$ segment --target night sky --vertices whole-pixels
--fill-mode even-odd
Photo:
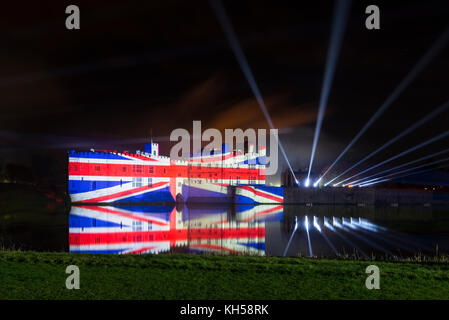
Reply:
[[[49,156],[64,160],[66,149],[111,148],[117,150],[139,150],[151,136],[162,143],[162,153],[169,154],[169,145],[163,142],[174,128],[185,128],[191,131],[193,120],[201,120],[204,128],[268,128],[266,121],[232,52],[208,1],[66,1],[12,2],[2,4],[0,23],[0,36],[2,47],[0,54],[0,166],[10,163],[22,163],[38,171]],[[337,156],[368,120],[449,24],[449,4],[445,1],[423,1],[354,1],[352,7],[322,129],[314,167],[314,175],[322,172]],[[331,28],[334,1],[287,1],[223,1],[276,127],[280,129],[280,138],[295,169],[302,170],[308,167]],[[433,110],[449,100],[449,44],[444,49],[343,158],[332,173],[338,173],[380,146]],[[365,168],[449,129],[449,111],[435,119],[377,155],[359,168]],[[65,7],[70,4],[79,5],[81,12],[81,30],[65,29]],[[365,29],[365,7],[370,4],[379,5],[381,13],[381,30]],[[399,164],[449,147],[449,137],[391,163]]]

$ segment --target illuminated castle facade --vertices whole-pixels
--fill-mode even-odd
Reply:
[[[155,143],[145,144],[145,151],[133,154],[125,152],[108,151],[100,152],[82,152],[70,151],[68,176],[69,184],[69,193],[73,203],[113,203],[182,202],[211,202],[224,203],[228,202],[247,203],[283,203],[283,189],[265,186],[265,165],[266,147],[260,147],[257,153],[251,145],[247,153],[232,151],[226,145],[207,156],[193,156],[187,161],[175,161],[159,154],[159,145]]]

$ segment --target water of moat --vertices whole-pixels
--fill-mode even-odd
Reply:
[[[0,245],[5,248],[42,251],[61,251],[115,254],[180,253],[203,254],[242,254],[249,255],[333,257],[337,255],[380,256],[396,256],[405,257],[418,255],[435,256],[436,252],[449,255],[449,207],[425,207],[421,206],[403,207],[312,206],[240,205],[230,207],[214,206],[153,206],[72,206],[70,213],[58,212],[53,209],[4,214],[0,216]]]

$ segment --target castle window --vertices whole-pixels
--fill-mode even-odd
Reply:
[[[150,186],[151,188],[152,184],[152,178],[148,178],[148,186]]]
[[[153,166],[150,166],[149,168],[149,172],[151,175],[154,171],[154,170]],[[165,170],[165,169],[164,168],[164,170]]]
[[[143,230],[142,225],[142,221],[132,221],[132,230],[135,231],[141,231]]]
[[[132,183],[132,187],[134,188],[138,188],[142,187],[142,178],[140,177],[133,177]]]
[[[95,166],[95,171],[100,171],[100,166]]]
[[[125,166],[123,166],[122,169],[123,172],[126,172],[127,170]]]

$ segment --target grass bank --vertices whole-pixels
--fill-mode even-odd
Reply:
[[[449,263],[377,262],[346,260],[325,260],[321,259],[231,256],[167,255],[143,255],[139,256],[72,254],[68,253],[46,253],[11,251],[0,251],[0,299],[449,299]],[[369,264],[376,264],[380,269],[380,290],[368,290],[365,286],[366,275],[365,270]],[[68,265],[77,265],[80,269],[80,290],[69,290],[65,288],[66,275],[65,270]]]

